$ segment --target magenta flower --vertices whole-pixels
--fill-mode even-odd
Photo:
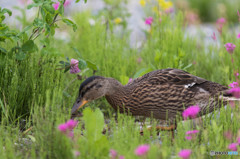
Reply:
[[[193,137],[196,137],[195,133],[196,134],[200,131],[198,130],[193,130],[191,131],[187,131],[186,134],[187,136],[184,137],[188,140],[192,140]]]
[[[186,134],[187,135],[195,134],[199,132],[199,130],[193,130],[191,131],[187,131]]]
[[[152,26],[151,25],[153,21],[153,18],[151,17],[149,17],[145,19],[145,24]]]
[[[238,40],[240,37],[240,32],[237,36]]]
[[[60,3],[61,2],[57,2],[53,4],[54,9],[57,10],[58,10]],[[66,0],[63,6],[65,7],[70,5],[71,4],[71,0]]]
[[[232,54],[236,46],[234,44],[230,43],[226,43],[225,46],[226,50],[231,54]]]
[[[237,151],[237,149],[238,143],[232,143],[228,145],[228,149],[232,150],[233,151]]]
[[[230,84],[229,83],[229,87],[234,88],[239,87],[239,86],[238,82],[234,82]]]
[[[80,152],[78,151],[74,151],[74,156],[78,157],[79,155],[80,157]]]
[[[181,157],[183,159],[189,159],[192,151],[189,149],[185,149],[181,150],[178,154],[180,158]]]
[[[182,115],[184,119],[191,118],[195,118],[200,111],[200,107],[197,105],[195,106],[191,106],[187,108],[187,109],[183,111]]]
[[[119,159],[125,159],[125,157],[123,156],[119,156]]]
[[[134,80],[131,78],[130,77],[128,83],[132,82]]]
[[[239,76],[239,73],[237,71],[236,76]]]
[[[78,122],[74,120],[71,119],[67,121],[66,124],[69,130],[72,130],[77,126]]]
[[[222,25],[226,23],[226,19],[222,17],[218,19],[217,19],[216,23],[219,25]]]
[[[73,129],[76,127],[78,122],[73,120],[68,120],[70,121],[65,122],[67,123],[61,124],[58,126],[58,130],[69,137],[72,138],[74,137]]]
[[[78,63],[79,61],[75,59],[71,59],[70,66],[71,64],[70,72],[71,74],[75,74],[80,72],[80,69],[78,67]]]
[[[240,98],[240,87],[234,87],[236,88],[232,88],[227,92],[233,95],[234,97],[239,98]]]
[[[57,2],[53,4],[53,8],[56,10],[58,10],[60,3],[61,2]]]
[[[117,153],[114,149],[110,149],[110,153],[111,159],[115,159],[117,157]]]
[[[66,0],[64,4],[64,8],[65,7],[70,5],[72,0]]]
[[[213,40],[216,40],[216,36],[214,31],[212,36],[211,36]]]
[[[144,144],[146,145],[142,145],[138,146],[135,150],[135,154],[138,156],[141,156],[146,155],[150,148],[150,145]]]
[[[60,124],[58,127],[59,131],[63,132],[61,133],[67,133],[65,132],[69,129],[68,128],[66,124]]]
[[[192,136],[185,136],[185,139],[190,140],[192,140]]]

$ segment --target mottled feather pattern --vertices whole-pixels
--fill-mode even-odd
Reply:
[[[149,117],[153,116],[155,118],[164,120],[169,119],[175,120],[177,113],[181,113],[184,109],[192,105],[198,104],[201,108],[201,114],[205,114],[212,111],[220,105],[217,98],[221,91],[227,90],[227,87],[221,85],[190,74],[182,70],[174,69],[164,69],[151,72],[141,77],[134,80],[130,83],[125,86],[125,88],[129,92],[123,96],[120,92],[111,96],[107,96],[108,101],[115,109],[120,108],[120,111],[124,111],[123,106],[130,111],[132,115],[146,116]]]

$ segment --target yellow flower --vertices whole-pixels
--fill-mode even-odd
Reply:
[[[142,7],[144,7],[146,4],[145,0],[140,0],[140,2],[139,2]]]
[[[159,0],[158,0],[159,4],[160,7],[165,10],[171,8],[173,5],[171,1]]]
[[[118,18],[120,17],[116,18],[115,17],[114,21],[116,24],[120,24],[122,22],[122,18]]]

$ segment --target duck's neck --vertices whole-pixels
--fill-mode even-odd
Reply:
[[[117,110],[119,106],[121,113],[123,110],[123,106],[126,105],[128,98],[128,92],[126,87],[124,86],[118,81],[112,78],[107,78],[109,82],[109,85],[106,91],[106,96],[105,96],[107,100],[114,109]]]

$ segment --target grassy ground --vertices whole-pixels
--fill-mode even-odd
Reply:
[[[154,132],[148,131],[146,125],[144,129],[144,136],[139,135],[139,125],[134,122],[134,117],[119,114],[115,122],[115,114],[105,99],[100,99],[85,106],[84,117],[79,119],[80,123],[74,130],[74,138],[70,138],[60,132],[57,127],[69,119],[70,115],[70,110],[75,100],[81,81],[77,80],[72,82],[77,76],[56,69],[59,61],[67,58],[80,58],[87,59],[96,64],[99,68],[97,75],[113,77],[126,84],[129,79],[156,69],[171,68],[183,69],[195,75],[226,85],[235,80],[233,72],[239,69],[240,57],[239,45],[233,53],[234,61],[233,66],[230,57],[223,45],[228,42],[238,44],[240,40],[236,38],[236,33],[228,32],[230,26],[226,24],[219,40],[221,44],[218,48],[214,41],[208,48],[202,41],[187,37],[184,35],[183,14],[178,12],[173,19],[170,15],[162,17],[162,21],[155,20],[150,30],[146,31],[147,39],[139,49],[131,48],[128,41],[129,37],[128,31],[124,30],[122,34],[113,34],[117,24],[110,21],[107,25],[87,12],[75,14],[74,19],[78,26],[78,31],[72,32],[68,27],[64,28],[70,35],[70,41],[66,42],[50,38],[52,44],[56,49],[47,54],[40,50],[31,53],[27,59],[21,62],[13,60],[12,56],[1,56],[0,95],[1,118],[0,133],[0,158],[7,158],[109,158],[109,150],[113,149],[126,158],[177,158],[180,149],[192,149],[191,158],[210,158],[209,154],[210,150],[219,151],[229,151],[227,147],[231,143],[236,141],[240,128],[239,117],[239,105],[233,108],[229,106],[201,119],[201,124],[194,128],[200,131],[195,139],[190,141],[185,139],[185,132],[193,129],[192,121],[179,122],[173,141],[169,132],[161,132],[159,136]],[[139,144],[150,144],[150,150],[146,156],[139,157],[135,155],[134,150]],[[101,133],[104,127],[104,118],[110,121],[108,125],[111,129],[104,134]],[[229,130],[234,136],[228,139],[223,134]],[[95,19],[95,26],[88,23],[89,18]],[[82,75],[87,76],[93,75],[91,70]],[[234,158],[237,156],[219,156],[219,158]],[[77,49],[79,53],[74,52],[73,47]],[[79,156],[75,155],[77,151],[81,152]],[[85,122],[85,130],[81,125]],[[13,45],[8,41],[9,48]],[[141,58],[141,63],[137,60]],[[233,115],[231,120],[231,112]]]

